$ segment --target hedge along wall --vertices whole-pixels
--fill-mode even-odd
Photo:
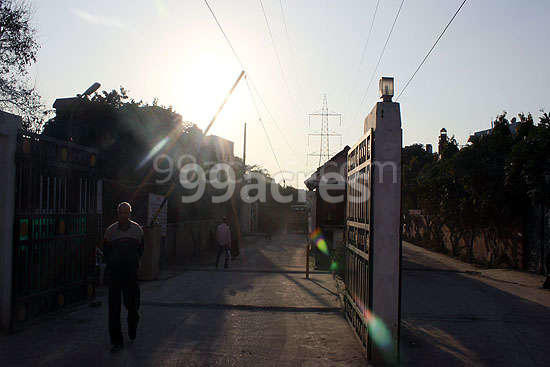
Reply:
[[[550,208],[544,207],[540,203],[537,205],[531,205],[527,211],[525,231],[525,269],[533,272],[542,273],[550,272],[548,265],[550,261]]]
[[[483,230],[473,236],[469,233],[454,233],[447,225],[438,223],[428,222],[424,216],[419,214],[407,214],[403,224],[403,239],[416,245],[426,248],[446,253],[468,262],[490,266],[507,267],[519,269],[525,269],[524,253],[525,241],[521,232],[517,232],[515,238],[501,238],[496,231],[489,229]]]

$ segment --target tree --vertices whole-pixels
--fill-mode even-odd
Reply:
[[[434,155],[426,151],[421,144],[413,144],[402,149],[402,182],[403,180],[402,190],[403,211],[406,213],[411,209],[418,209],[418,199],[419,191],[418,177],[424,166],[433,162],[434,160]]]
[[[550,202],[547,187],[550,174],[550,120],[547,113],[543,113],[541,117],[538,125],[534,126],[532,118],[524,124],[529,127],[523,130],[523,134],[515,143],[510,152],[509,163],[506,168],[506,185],[518,189],[525,195],[522,199],[529,199],[533,204],[545,202],[547,206]]]
[[[22,115],[24,119],[24,128],[37,130],[42,120],[40,98],[35,89],[30,86],[28,75],[29,67],[35,62],[39,45],[36,39],[36,30],[31,23],[31,7],[28,1],[22,0],[1,0],[0,5],[0,108]]]
[[[531,114],[520,114],[508,121],[506,112],[499,114],[493,122],[493,128],[488,134],[471,137],[469,145],[459,149],[455,141],[445,137],[440,140],[441,159],[419,165],[419,157],[423,157],[423,149],[419,144],[403,148],[403,208],[420,208],[425,222],[426,234],[422,239],[426,245],[442,248],[441,228],[446,225],[450,232],[450,248],[454,256],[464,256],[473,261],[473,238],[484,236],[488,250],[490,265],[505,263],[518,267],[518,245],[525,230],[525,214],[532,208],[550,204],[550,115],[542,111],[540,122],[536,124]],[[466,246],[466,254],[461,247],[463,242]]]
[[[439,145],[438,143],[440,158],[442,159],[446,159],[450,158],[459,151],[458,144],[458,143],[454,135],[449,139],[446,134],[439,137]]]
[[[99,162],[105,176],[113,179],[132,180],[142,180],[144,175],[151,171],[154,160],[150,153],[158,154],[164,153],[176,159],[185,154],[197,155],[196,148],[203,133],[196,125],[183,121],[181,116],[170,107],[151,105],[130,98],[126,89],[122,87],[118,90],[104,91],[93,95],[90,99],[84,98],[76,99],[65,107],[56,109],[57,115],[45,123],[43,132],[45,135],[99,149],[101,153]],[[68,126],[76,127],[75,135],[67,136]],[[161,178],[166,175],[156,174],[147,179]]]

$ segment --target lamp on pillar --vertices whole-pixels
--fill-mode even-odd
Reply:
[[[347,253],[348,269],[352,269],[347,279],[362,279],[357,288],[351,282],[347,292],[362,292],[349,303],[358,299],[361,303],[349,308],[363,317],[362,307],[368,308],[387,329],[387,343],[377,343],[376,336],[368,335],[365,340],[369,365],[397,365],[399,358],[401,290],[401,260],[402,256],[401,231],[401,179],[402,130],[400,104],[392,101],[394,94],[394,77],[381,77],[379,83],[380,96],[383,101],[376,103],[365,120],[364,135],[359,142],[348,153],[348,158],[353,159],[370,140],[371,160],[365,160],[352,171],[348,172],[348,177],[361,169],[371,170],[361,189],[366,193],[361,205],[368,208],[365,214],[359,214],[358,218],[368,225],[369,236],[361,239],[362,248],[368,249],[368,265],[361,261],[364,266],[352,268],[356,256],[362,256],[360,247],[355,247]],[[354,227],[357,219],[347,222],[348,232]],[[367,325],[368,321],[363,319],[364,326],[372,332],[372,324]],[[368,168],[371,164],[379,169]]]
[[[438,145],[438,154],[440,158],[442,157],[445,145],[446,144],[448,140],[447,135],[447,130],[444,128],[443,127],[440,131],[440,133]]]
[[[379,81],[379,85],[380,95],[384,102],[391,102],[394,94],[394,78],[392,77],[381,77]]]

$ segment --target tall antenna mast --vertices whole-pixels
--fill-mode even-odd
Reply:
[[[308,156],[318,157],[318,166],[320,166],[331,158],[331,151],[330,147],[331,137],[340,137],[340,147],[342,143],[342,135],[331,130],[329,124],[330,117],[337,117],[339,121],[339,125],[341,126],[342,120],[342,114],[330,111],[328,108],[327,94],[323,94],[323,98],[321,110],[308,114],[309,118],[309,125],[311,128],[311,117],[321,117],[321,127],[320,131],[316,131],[308,134],[308,148],[310,145],[310,138],[315,137],[320,137],[319,148],[319,152],[308,152]]]

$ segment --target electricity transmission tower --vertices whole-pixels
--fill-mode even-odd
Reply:
[[[328,108],[327,95],[324,93],[321,110],[308,114],[309,120],[309,125],[311,128],[311,117],[321,117],[321,127],[320,131],[316,131],[308,134],[308,153],[306,158],[307,164],[307,168],[309,171],[309,157],[318,157],[318,166],[320,166],[331,158],[331,150],[330,148],[331,138],[340,138],[339,145],[340,147],[342,143],[342,135],[330,129],[329,124],[330,117],[334,117],[338,118],[340,127],[342,120],[342,114],[331,111]],[[320,137],[319,146],[319,151],[310,152],[310,142],[312,137]]]

